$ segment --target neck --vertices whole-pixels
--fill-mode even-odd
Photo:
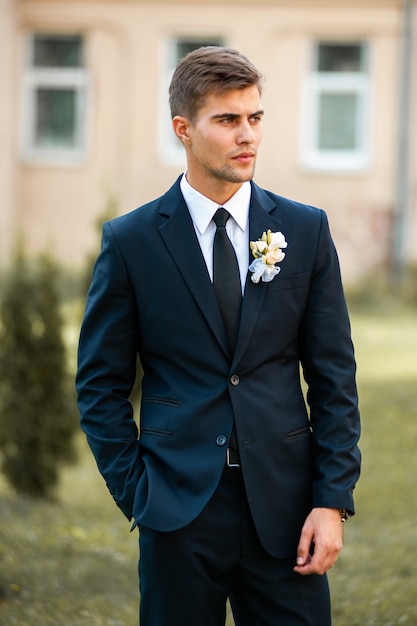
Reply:
[[[200,182],[187,172],[186,177],[189,184],[197,191],[220,206],[226,203],[242,186],[243,182],[235,183],[216,179],[212,180],[207,179],[203,182]]]

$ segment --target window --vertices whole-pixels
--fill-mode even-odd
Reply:
[[[85,153],[86,143],[86,104],[88,80],[85,65],[84,39],[78,35],[34,34],[29,38],[27,67],[24,82],[24,95],[23,152],[25,157],[32,161],[63,162],[79,161]]]
[[[369,158],[369,98],[368,49],[366,43],[349,43],[319,42],[314,47],[312,67],[308,77],[305,98],[305,115],[303,135],[303,163],[312,169],[341,170],[349,171],[362,169],[367,165]]]
[[[161,82],[159,137],[158,145],[160,157],[162,161],[168,164],[185,166],[185,153],[183,147],[176,137],[172,129],[168,98],[168,92],[173,73],[178,62],[187,54],[195,49],[205,46],[223,46],[224,43],[221,37],[180,37],[170,41],[166,49],[165,56],[165,65],[162,74],[164,78]]]

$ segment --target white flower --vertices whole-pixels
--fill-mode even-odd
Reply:
[[[284,236],[282,232],[274,232],[268,231],[267,236],[268,237],[269,236],[270,237],[270,241],[268,241],[269,246],[275,248],[285,248],[287,247],[287,243]]]
[[[262,233],[262,237],[258,241],[250,242],[250,246],[254,260],[248,268],[252,273],[251,279],[254,283],[258,283],[262,279],[263,282],[269,282],[279,273],[281,268],[275,265],[280,262],[285,258],[285,253],[281,250],[287,247],[287,243],[284,236],[281,232],[273,232],[269,231]]]
[[[262,254],[268,247],[267,241],[259,240],[255,242],[251,242],[251,249],[252,247],[252,243],[256,250]]]

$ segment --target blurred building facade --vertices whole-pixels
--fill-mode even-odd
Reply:
[[[167,91],[173,68],[182,55],[198,45],[228,45],[246,54],[264,73],[265,138],[259,154],[256,178],[257,183],[282,195],[326,209],[346,281],[356,281],[368,274],[388,267],[396,254],[406,263],[417,262],[417,135],[411,113],[417,109],[416,74],[417,46],[412,47],[413,1],[391,0],[260,0],[256,3],[239,0],[184,0],[180,1],[140,0],[0,0],[0,263],[7,262],[17,233],[23,231],[30,252],[47,249],[63,262],[78,268],[98,245],[96,223],[111,201],[123,213],[163,193],[183,170],[185,163],[181,145],[177,144],[170,126]]]

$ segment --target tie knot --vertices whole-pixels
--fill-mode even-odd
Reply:
[[[227,210],[222,207],[220,207],[216,212],[213,217],[213,221],[215,222],[217,228],[222,227],[224,228],[230,216],[230,215]]]

